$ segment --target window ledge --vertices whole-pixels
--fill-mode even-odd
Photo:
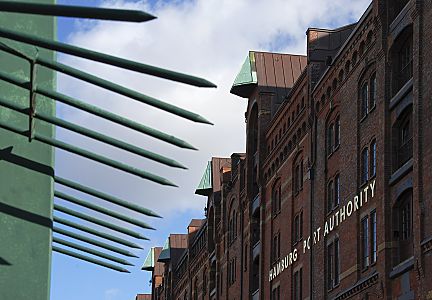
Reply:
[[[392,174],[389,180],[389,185],[393,185],[399,181],[402,177],[412,170],[413,166],[413,158],[410,159]]]
[[[414,258],[413,256],[408,259],[402,262],[393,268],[389,275],[390,280],[391,279],[395,278],[404,273],[408,271],[414,267]]]
[[[390,101],[389,108],[391,110],[404,98],[406,94],[412,90],[413,86],[413,78],[412,78],[407,81]]]

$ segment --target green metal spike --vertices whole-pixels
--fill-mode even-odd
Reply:
[[[67,230],[54,226],[53,228],[53,232],[57,233],[76,239],[96,246],[115,252],[129,257],[133,257],[137,258],[138,256],[130,252],[118,247],[93,239],[87,237]]]
[[[111,223],[96,218],[73,210],[63,206],[56,204],[54,204],[54,209],[61,212],[87,221],[96,224],[127,235],[134,237],[138,239],[148,239],[135,231],[127,229]]]
[[[141,221],[137,220],[116,212],[104,208],[85,201],[83,201],[79,199],[66,194],[59,191],[54,191],[54,196],[73,203],[93,210],[107,215],[111,217],[116,218],[121,220],[146,229],[150,229],[154,230],[154,228],[147,224]]]
[[[35,92],[41,95],[48,97],[49,99],[58,101],[82,110],[126,127],[164,141],[182,148],[197,150],[197,149],[188,143],[176,137],[157,130],[138,123],[112,113],[97,107],[78,100],[52,90],[41,87],[36,87]],[[0,71],[0,79],[25,89],[30,90],[30,83],[26,80]]]
[[[41,4],[37,3],[4,1],[0,1],[0,11],[7,12],[56,16],[79,18],[84,18],[104,20],[115,21],[138,22],[146,22],[155,19],[156,17],[142,11],[134,10],[116,9],[78,6]]]
[[[169,166],[186,169],[186,167],[172,159],[167,158],[161,155],[151,152],[130,144],[124,142],[99,133],[80,126],[74,124],[36,111],[34,113],[34,117],[44,121],[81,134],[94,139],[111,145],[130,152],[150,159],[164,164]],[[15,104],[0,97],[0,105],[21,113],[28,115],[28,108],[21,107]]]
[[[129,241],[103,232],[71,221],[55,216],[53,218],[54,222],[77,229],[108,240],[136,249],[143,249],[142,247],[136,244]]]
[[[135,211],[143,214],[149,216],[160,218],[163,218],[151,210],[142,207],[124,200],[102,192],[96,190],[80,184],[64,178],[57,176],[54,177],[55,182],[68,187],[90,195],[118,205]]]
[[[69,256],[73,257],[101,266],[121,272],[126,273],[130,273],[129,271],[125,269],[112,264],[107,263],[100,260],[99,260],[70,251],[56,246],[52,246],[52,251],[60,253]]]
[[[216,87],[216,85],[204,79],[190,75],[164,69],[161,68],[140,63],[98,52],[78,47],[32,35],[20,32],[9,30],[4,28],[0,28],[0,36],[9,39],[60,52],[111,65],[121,68],[137,72],[192,85],[199,87]],[[207,123],[209,121],[197,119],[196,122]]]
[[[85,252],[109,260],[119,263],[124,265],[133,266],[133,264],[125,260],[103,252],[95,250],[91,248],[80,245],[60,238],[54,237],[53,238],[53,242],[66,246]]]
[[[41,65],[74,77],[90,83],[125,96],[135,100],[141,102],[182,117],[197,122],[211,124],[213,124],[203,117],[197,114],[173,105],[124,87],[120,85],[90,74],[71,67],[61,63],[41,58],[36,58],[36,62]]]
[[[164,185],[178,187],[174,183],[164,178],[148,172],[141,170],[119,162],[103,156],[99,155],[87,150],[57,140],[43,136],[34,132],[33,139],[55,147],[87,158],[101,163],[123,171],[136,176]],[[5,123],[7,122],[0,121],[0,127],[11,131],[24,136],[28,136],[28,132],[20,130],[15,126]]]

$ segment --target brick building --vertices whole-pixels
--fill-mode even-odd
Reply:
[[[246,115],[246,154],[235,153],[229,158],[214,158],[210,161],[196,193],[207,197],[207,219],[199,221],[192,221],[181,248],[182,254],[168,260],[160,253],[158,260],[164,267],[157,287],[153,291],[153,299],[411,299],[432,299],[432,217],[426,214],[432,207],[432,186],[430,182],[432,174],[432,127],[428,126],[432,120],[432,58],[426,52],[432,45],[432,1],[374,0],[357,23],[334,29],[308,28],[307,33],[307,56],[258,52],[249,52],[230,92],[248,101]]]

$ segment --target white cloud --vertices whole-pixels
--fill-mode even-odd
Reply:
[[[171,169],[120,151],[59,130],[59,138],[166,177],[180,185],[180,189],[166,188],[85,160],[59,152],[57,158],[57,173],[63,176],[131,200],[169,217],[164,220],[170,222],[177,212],[193,209],[201,214],[205,201],[203,197],[194,196],[194,190],[199,181],[207,161],[212,156],[228,156],[233,152],[245,151],[245,135],[244,112],[246,108],[246,100],[229,94],[229,89],[249,50],[275,50],[279,52],[305,53],[305,32],[308,26],[340,26],[357,19],[366,8],[369,2],[365,0],[352,1],[346,0],[321,1],[311,0],[262,0],[258,1],[236,0],[204,0],[200,1],[158,2],[152,6],[146,1],[133,2],[111,1],[103,5],[140,9],[152,12],[158,19],[144,24],[108,22],[77,22],[77,29],[69,38],[69,43],[141,62],[200,76],[210,80],[218,85],[218,89],[202,89],[131,72],[89,61],[60,55],[61,61],[141,92],[198,113],[215,123],[213,127],[192,122],[64,76],[59,76],[59,88],[62,92],[184,139],[200,149],[198,152],[180,149],[64,106],[59,106],[59,113],[63,118],[176,159],[190,167],[188,171]]]

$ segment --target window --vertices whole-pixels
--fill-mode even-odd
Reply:
[[[274,185],[272,195],[272,214],[275,215],[280,212],[281,208],[281,186],[279,181]]]
[[[371,177],[375,176],[376,174],[376,140],[373,140],[370,145],[370,173]]]
[[[295,271],[293,278],[293,300],[301,300],[302,298],[302,268],[298,269],[300,270]]]
[[[193,298],[194,300],[198,300],[198,280],[199,279],[195,278],[194,285]]]
[[[333,146],[334,138],[334,124],[330,124],[329,128],[328,126],[327,139],[327,155],[328,155],[332,154],[334,145]]]
[[[367,182],[368,180],[368,148],[365,148],[361,153],[361,184],[363,184]]]
[[[376,89],[377,88],[376,81],[376,75],[375,73],[371,76],[370,83],[370,87],[369,104],[369,110],[373,109],[376,103],[377,92]]]
[[[237,212],[234,210],[232,210],[229,218],[228,231],[228,243],[230,244],[236,239],[237,235]]]
[[[336,239],[334,241],[330,243],[327,247],[327,286],[328,290],[330,290],[337,286],[339,283],[339,241],[340,240]]]
[[[244,249],[244,271],[247,271],[248,261],[248,246],[249,245],[245,244]]]
[[[335,189],[334,196],[334,207],[335,207],[340,204],[340,178],[339,174],[335,176],[335,186],[334,191]]]
[[[206,268],[203,272],[203,276],[202,291],[203,295],[206,295],[207,291],[207,272]]]
[[[413,75],[412,59],[413,59],[412,47],[412,43],[411,38],[408,38],[405,42],[403,46],[401,48],[398,55],[399,57],[399,78],[400,82],[399,83],[399,87],[402,87]]]
[[[272,257],[272,262],[276,262],[280,257],[280,231],[273,236],[272,247],[272,253],[271,251]]]
[[[236,278],[236,258],[232,258],[234,259],[231,259],[228,265],[228,284],[231,286],[234,282],[235,284]]]
[[[294,193],[297,194],[298,194],[303,187],[303,162],[301,159],[300,162],[295,165],[294,172]]]
[[[406,112],[397,120],[393,131],[396,136],[396,141],[394,149],[394,158],[395,160],[394,171],[401,167],[404,164],[411,158],[413,154],[412,131],[412,124],[411,120],[412,112],[412,108],[408,108]]]
[[[368,221],[369,223],[368,215],[361,220],[361,247],[362,255],[361,264],[363,269],[367,268],[369,265],[369,234]]]
[[[340,118],[338,115],[335,121],[335,128],[334,147],[337,148],[340,144]]]
[[[334,184],[332,180],[328,183],[327,190],[327,211],[330,212],[331,212],[334,206],[333,199],[334,201]]]
[[[369,90],[368,83],[364,83],[361,89],[361,118],[363,118],[367,115],[368,111],[368,104]]]
[[[398,246],[396,255],[397,259],[395,262],[397,264],[405,260],[413,255],[413,251],[412,222],[412,190],[410,189],[409,191],[404,193],[398,200],[395,206],[394,217],[395,222],[394,225],[394,236],[396,240]]]
[[[376,210],[373,210],[370,214],[362,218],[361,223],[361,263],[362,269],[366,269],[370,265],[374,264],[377,259],[377,236],[376,238],[377,230],[377,225]]]
[[[302,211],[294,217],[293,232],[293,244],[295,244],[301,240],[302,239],[303,227],[303,213]]]
[[[377,236],[376,238],[377,230],[377,223],[376,212],[375,210],[371,212],[370,216],[370,220],[371,244],[371,251],[370,258],[371,264],[374,264],[377,260]]]
[[[272,289],[271,296],[271,300],[280,300],[280,285],[276,286],[278,287],[273,287]]]

